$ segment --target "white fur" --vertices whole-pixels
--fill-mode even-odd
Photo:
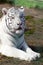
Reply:
[[[36,57],[40,57],[40,53],[37,53],[33,51],[31,48],[29,48],[24,39],[24,34],[23,33],[24,33],[24,28],[26,27],[24,25],[25,22],[24,22],[24,18],[20,19],[20,17],[19,17],[22,12],[22,14],[24,13],[24,10],[22,10],[20,11],[20,9],[16,10],[14,8],[10,8],[7,13],[7,14],[3,14],[3,17],[0,20],[2,22],[0,23],[0,39],[1,39],[1,43],[0,43],[0,52],[2,54],[10,57],[18,58],[22,60],[27,60],[27,61],[35,60],[36,59]],[[11,14],[11,11],[13,11],[13,15],[11,15],[11,17],[13,16],[14,17],[14,19],[10,21],[10,20],[7,19],[8,18],[8,13],[9,13],[9,16]],[[6,20],[7,20],[7,22],[12,22],[12,24],[11,24],[11,31],[10,28],[7,28],[7,26],[6,26]],[[17,30],[19,28],[19,26],[21,26],[22,30]],[[7,23],[7,25],[9,25],[9,27],[10,27],[9,23]],[[22,23],[22,25],[20,25]],[[18,26],[17,24],[19,24]],[[21,37],[19,37],[20,35]],[[22,48],[22,50],[21,49]],[[3,11],[4,12],[4,11]],[[6,11],[5,11],[6,12]],[[19,11],[19,12],[18,12]],[[14,16],[13,15],[14,15]],[[5,20],[6,19],[6,20]]]

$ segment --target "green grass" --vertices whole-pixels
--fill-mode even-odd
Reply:
[[[28,7],[36,7],[43,8],[43,1],[35,1],[23,0],[13,0],[13,4],[15,4],[17,6],[23,6],[21,5]]]

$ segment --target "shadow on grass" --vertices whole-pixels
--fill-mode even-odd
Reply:
[[[35,46],[29,45],[30,48],[35,51],[38,52],[42,53],[43,51],[43,46]]]

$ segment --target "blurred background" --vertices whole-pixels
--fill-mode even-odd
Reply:
[[[39,8],[43,8],[43,0],[0,0],[0,3],[8,3],[18,6],[22,6],[20,5],[24,6],[32,8],[31,7]]]

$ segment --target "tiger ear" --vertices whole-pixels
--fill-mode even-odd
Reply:
[[[2,12],[4,16],[5,15],[7,14],[7,9],[6,8],[2,8]]]
[[[24,12],[24,7],[22,5],[19,9],[19,11]]]

